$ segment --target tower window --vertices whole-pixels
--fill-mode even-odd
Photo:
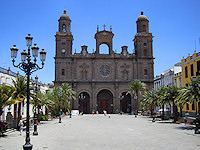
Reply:
[[[66,32],[66,27],[65,23],[62,27],[62,31],[65,32]]]
[[[142,44],[144,45],[145,48],[147,44],[146,43]]]
[[[147,56],[147,49],[144,49],[144,56]]]
[[[65,69],[62,69],[62,75],[65,75]]]
[[[148,75],[147,69],[144,69],[144,75]]]

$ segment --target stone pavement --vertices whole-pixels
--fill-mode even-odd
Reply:
[[[33,144],[33,150],[162,150],[189,150],[187,149],[196,150],[200,150],[200,135],[195,135],[194,132],[193,127],[188,125],[182,124],[173,124],[168,121],[157,121],[153,123],[150,118],[139,116],[136,118],[132,115],[117,115],[113,114],[110,119],[106,116],[100,115],[92,115],[74,116],[70,119],[67,115],[62,118],[62,123],[58,124],[58,118],[51,121],[45,122],[42,124],[38,125],[38,136],[32,136],[33,128],[31,126],[31,144]],[[8,133],[6,137],[0,138],[0,150],[23,150],[22,146],[25,142],[25,130],[22,136],[20,136],[18,131],[12,133]]]

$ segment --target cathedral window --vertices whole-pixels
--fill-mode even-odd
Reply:
[[[143,47],[146,47],[146,43],[142,44],[145,46]]]
[[[148,73],[147,69],[144,69],[144,75],[148,75]]]
[[[66,25],[64,25],[66,24],[62,25],[62,31],[65,32],[66,32]]]
[[[144,49],[144,56],[147,56],[147,49]]]
[[[62,69],[62,75],[65,75],[65,69]]]

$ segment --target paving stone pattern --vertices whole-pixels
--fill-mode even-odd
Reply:
[[[94,115],[72,116],[71,120],[68,116],[62,117],[62,123],[58,123],[58,118],[51,121],[45,122],[42,124],[38,125],[38,136],[32,136],[33,128],[32,126],[30,130],[31,134],[31,144],[33,144],[33,150],[162,150],[189,150],[187,149],[196,150],[200,150],[200,135],[194,134],[193,126],[182,124],[173,124],[168,121],[157,121],[153,123],[151,118],[140,116],[136,118],[132,115],[111,115],[111,118],[100,114],[98,115]],[[12,133],[8,133],[6,137],[0,139],[0,150],[23,150],[22,146],[25,142],[25,130],[21,136],[20,136],[18,131]]]

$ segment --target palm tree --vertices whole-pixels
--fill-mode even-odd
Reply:
[[[142,106],[149,107],[151,111],[151,115],[153,115],[154,109],[154,107],[158,105],[157,100],[157,96],[154,90],[150,91],[145,91],[143,97],[143,99],[141,101]]]
[[[21,105],[24,99],[26,99],[27,86],[27,82],[25,77],[21,76],[17,76],[16,80],[17,81],[13,80],[14,91],[12,95],[12,99],[15,101],[14,110],[14,119],[16,119],[16,117],[18,122],[21,118]],[[18,118],[17,116],[17,103],[18,105]]]
[[[182,116],[182,110],[185,104],[190,102],[191,101],[192,101],[194,95],[192,94],[195,94],[191,91],[192,90],[187,87],[182,87],[178,89],[178,95],[175,100],[175,104],[176,102],[178,106],[179,104],[181,116]]]
[[[177,104],[175,100],[178,96],[178,87],[174,86],[170,87],[167,87],[166,92],[167,90],[166,98],[169,103],[172,102],[173,104],[173,112],[174,122],[178,121],[177,120],[177,116],[178,118],[177,113]]]
[[[161,86],[161,87],[158,88],[156,92],[158,104],[162,106],[162,120],[164,120],[164,106],[168,101],[167,97],[166,94],[167,96],[167,91],[166,87]]]
[[[69,108],[70,108],[69,98],[70,99],[76,99],[75,94],[76,96],[76,93],[71,87],[68,83],[63,83],[61,87],[62,89],[62,100],[63,104],[61,105],[66,106]]]
[[[12,94],[14,89],[12,89],[14,88],[6,85],[1,85],[0,88],[0,116],[1,116],[3,112],[3,108],[7,106],[9,106],[10,109],[10,106],[14,103],[10,98]]]
[[[183,107],[186,103],[192,103],[196,101],[196,103],[200,101],[200,86],[199,88],[198,84],[200,81],[200,76],[197,76],[196,79],[196,81],[193,81],[191,77],[190,89],[189,87],[183,87],[178,90],[179,95],[178,96],[175,100],[177,103]],[[196,88],[198,89],[195,89]]]
[[[141,92],[145,90],[146,88],[146,84],[138,80],[134,80],[136,81],[132,81],[129,83],[130,91],[127,92],[127,95],[129,93],[133,93],[137,99],[140,93],[141,95]],[[137,108],[136,109],[135,111],[137,111]],[[137,107],[137,103],[136,106]]]

